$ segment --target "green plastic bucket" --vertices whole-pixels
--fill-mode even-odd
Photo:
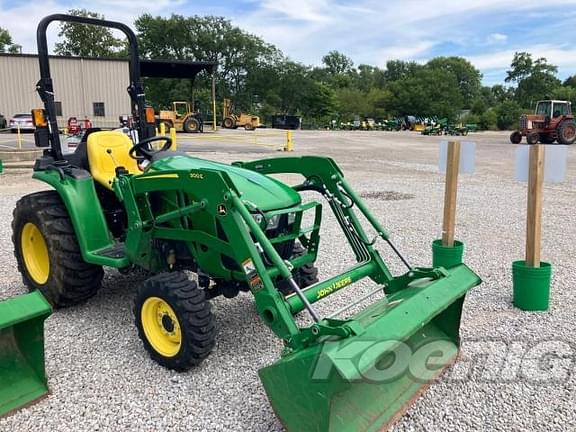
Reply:
[[[433,267],[441,267],[450,268],[462,264],[462,260],[464,252],[464,244],[457,240],[454,241],[454,245],[452,247],[442,246],[442,240],[439,239],[432,242],[432,263]]]
[[[513,285],[513,304],[518,308],[527,311],[543,311],[547,310],[549,306],[550,288],[552,269],[551,264],[546,262],[540,262],[540,267],[530,267],[523,261],[514,261],[512,265]]]

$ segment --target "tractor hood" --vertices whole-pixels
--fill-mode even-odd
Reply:
[[[227,173],[237,189],[241,194],[242,199],[252,202],[262,211],[267,211],[281,209],[295,206],[301,203],[300,195],[290,187],[275,179],[259,173],[246,169],[204,159],[195,158],[190,156],[176,155],[176,156],[164,158],[152,163],[148,172],[175,170],[206,169],[223,171]]]

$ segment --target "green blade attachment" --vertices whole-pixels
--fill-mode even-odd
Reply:
[[[51,314],[52,308],[40,292],[36,291],[29,294],[23,295],[0,302],[0,416],[30,403],[48,393],[47,381],[44,362],[44,337],[43,324],[45,319]]]

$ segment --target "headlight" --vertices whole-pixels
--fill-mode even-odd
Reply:
[[[272,230],[278,228],[280,223],[281,217],[280,213],[266,218],[266,226],[265,230]],[[252,216],[256,223],[262,228],[263,221],[265,217],[260,213],[253,213]],[[288,223],[291,224],[295,221],[296,213],[289,213],[288,216]]]
[[[252,216],[256,223],[260,226],[262,225],[263,215],[259,213],[255,213],[257,214],[252,214]]]
[[[278,214],[272,216],[268,219],[266,229],[269,230],[278,228],[280,220],[280,215]]]

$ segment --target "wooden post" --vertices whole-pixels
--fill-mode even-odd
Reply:
[[[443,228],[442,237],[442,245],[446,247],[454,247],[457,190],[461,143],[457,142],[449,142],[447,150],[446,171],[445,193],[444,202]]]
[[[529,160],[527,211],[526,246],[526,265],[530,267],[540,267],[541,234],[542,200],[543,181],[544,179],[544,156],[545,146],[540,144],[530,145]]]

